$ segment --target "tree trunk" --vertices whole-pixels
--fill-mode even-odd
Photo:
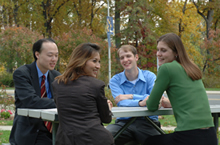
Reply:
[[[7,27],[8,23],[7,18],[7,11],[5,6],[3,6],[3,11],[2,9],[3,17],[3,26],[6,27]]]
[[[14,18],[15,24],[18,28],[19,27],[18,20],[17,15],[18,17],[18,12],[19,6],[17,5],[18,1],[19,0],[13,0],[15,6],[13,11],[14,13]]]
[[[181,39],[182,33],[184,31],[184,27],[182,25],[182,19],[180,19],[179,28],[179,36]],[[186,5],[188,0],[185,0],[185,1],[182,11],[184,15],[186,10]]]
[[[214,10],[211,8],[208,9],[207,16],[204,15],[204,13],[200,12],[197,4],[193,1],[193,2],[197,9],[198,14],[202,16],[204,19],[206,23],[206,36],[207,40],[211,41],[213,40],[209,38],[209,33],[211,26],[212,23],[211,23],[213,19]],[[208,66],[208,59],[206,59],[206,60],[203,67],[203,74],[205,71]],[[208,55],[210,54],[209,50],[206,51],[207,55]],[[209,2],[211,2],[214,0],[209,0]]]
[[[120,31],[120,12],[118,4],[119,4],[119,0],[116,0],[115,3],[115,44],[116,48],[119,48],[121,44]]]

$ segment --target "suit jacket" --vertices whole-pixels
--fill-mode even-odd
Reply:
[[[27,108],[38,109],[57,108],[53,99],[45,98],[41,98],[37,69],[34,61],[33,63],[28,65],[24,65],[18,68],[13,74],[13,78],[15,86],[15,104],[16,108],[14,120],[9,140],[11,144],[12,145],[34,145],[36,139],[38,134],[39,129],[43,130],[46,129],[42,120],[43,119],[31,118],[17,115],[17,108]],[[53,97],[52,89],[51,84],[52,82],[56,76],[60,75],[60,73],[59,72],[54,70],[50,70],[48,76],[50,89]]]
[[[102,123],[110,123],[112,118],[112,114],[108,107],[107,100],[105,96],[104,89],[105,85],[104,82],[92,77],[88,76],[82,76],[77,79],[78,80],[70,81],[65,85],[62,81],[58,84],[56,79],[52,84],[54,92],[54,99],[56,103],[58,111],[59,125],[56,137],[56,145],[112,145],[114,142],[112,135],[109,131],[105,129]]]

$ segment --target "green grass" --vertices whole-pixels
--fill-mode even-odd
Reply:
[[[207,91],[220,91],[220,88],[206,88]],[[10,90],[14,90],[16,88],[12,87],[7,87],[6,89]],[[0,87],[0,91],[2,88],[3,87]]]
[[[159,117],[159,120],[162,126],[166,127],[169,126],[176,126],[177,125],[175,120],[174,115],[163,115],[162,118],[164,119],[160,119]],[[220,118],[219,120],[219,128],[220,126]]]
[[[164,115],[164,117],[163,115],[161,119],[158,120],[160,121],[162,126],[166,127],[167,126],[176,126],[176,123],[173,115]],[[1,131],[0,129],[0,145],[3,143],[8,143],[9,141],[10,131]],[[0,125],[11,125],[13,124],[13,120],[6,121],[0,120]],[[206,88],[207,91],[220,91],[220,88]],[[115,119],[113,118],[110,124],[114,124],[115,123]],[[170,130],[172,131],[164,131],[167,133],[171,133],[174,131]],[[7,89],[11,90],[15,90],[14,89],[12,86],[11,88],[7,88]],[[220,132],[218,135],[218,138],[220,138]],[[109,124],[103,124],[106,126]],[[0,86],[0,90],[2,89]],[[219,123],[220,125],[220,121],[219,119]],[[220,144],[220,139],[219,142]]]
[[[161,124],[161,126],[167,127],[168,126],[176,126],[177,125],[175,120],[174,115],[164,115],[162,116],[161,117],[160,115],[159,120]],[[113,118],[111,122],[112,123],[106,124],[103,125],[106,126],[110,124],[114,124],[115,122],[115,118]],[[220,124],[220,121],[219,119],[219,123]],[[220,127],[220,125],[219,124],[219,127]]]
[[[10,131],[4,131],[0,130],[0,144],[5,143],[9,143],[9,141]]]
[[[0,144],[5,143],[9,143],[9,141],[10,131],[1,131],[0,129]],[[167,133],[171,133],[174,131],[170,130],[172,131],[164,131]]]
[[[14,90],[16,88],[12,87],[8,87],[5,89],[10,90]],[[2,87],[0,87],[0,90],[2,90]]]
[[[5,126],[9,125],[13,125],[13,120],[6,121],[4,120],[0,120],[0,125],[7,125]]]
[[[173,115],[163,115],[165,116],[161,116],[159,119],[160,123],[161,121],[161,126],[165,126],[163,127],[170,126],[176,126],[176,123]],[[0,145],[3,143],[8,143],[9,141],[10,131],[1,131],[0,129]],[[4,121],[0,120],[0,125],[12,125],[13,121],[12,120],[8,121]],[[107,124],[103,124],[106,126],[110,124],[114,124],[115,122],[115,118],[113,118],[111,122],[112,123]],[[164,132],[168,133],[172,133],[173,132],[172,130],[168,131],[170,130]],[[220,139],[220,134],[219,132],[218,137]],[[219,119],[219,123],[220,125],[220,121]],[[220,140],[219,141],[220,144]]]
[[[220,88],[206,88],[207,91],[220,91]]]
[[[165,126],[163,127],[170,126],[176,126],[177,125],[175,119],[173,115],[163,115],[165,116],[161,116],[160,115],[159,120],[161,124],[161,126]]]
[[[109,124],[103,123],[104,126],[106,126],[110,124],[114,124],[116,119],[114,118],[112,118],[112,120]]]

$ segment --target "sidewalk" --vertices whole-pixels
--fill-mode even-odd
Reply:
[[[6,93],[10,95],[14,95],[14,90],[6,90]]]
[[[220,94],[220,91],[206,91],[208,95],[209,94]],[[14,90],[6,90],[7,94],[12,95],[14,95]]]
[[[11,130],[12,126],[0,126],[0,130]]]

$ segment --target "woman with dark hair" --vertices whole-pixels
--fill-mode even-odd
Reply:
[[[199,68],[189,59],[185,49],[181,40],[177,35],[172,33],[168,33],[160,37],[157,42],[157,56],[159,63],[159,68],[155,84],[151,93],[149,97],[141,102],[140,103],[141,106],[147,106],[148,110],[153,111],[159,110],[158,109],[160,102],[163,107],[170,107],[172,106],[175,119],[177,123],[174,133],[149,137],[145,142],[146,145],[217,145],[217,140],[216,133],[213,122],[209,104],[207,94],[201,79],[202,79],[202,74]],[[164,91],[166,91],[168,96],[169,100],[161,97]]]
[[[103,81],[96,79],[98,72],[100,68],[100,56],[99,52],[100,48],[98,45],[90,43],[85,43],[76,47],[73,51],[66,69],[64,73],[56,78],[56,79],[52,84],[54,91],[54,99],[56,103],[58,112],[59,121],[59,125],[56,137],[56,145],[110,145],[114,144],[113,138],[110,132],[105,129],[102,123],[110,123],[112,119],[112,112],[111,114],[112,103],[106,99],[105,95],[104,90],[105,85]]]

